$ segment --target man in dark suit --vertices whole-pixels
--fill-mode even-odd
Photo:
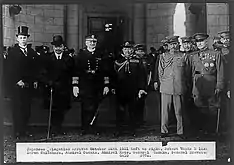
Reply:
[[[8,94],[12,101],[12,110],[14,129],[14,134],[17,139],[29,134],[27,132],[27,125],[30,117],[31,109],[30,110],[31,102],[31,91],[34,85],[35,77],[35,60],[36,52],[27,44],[29,35],[28,32],[28,27],[24,26],[18,26],[18,33],[16,37],[18,44],[15,44],[13,48],[11,48],[8,54],[6,70],[7,82]]]
[[[74,64],[73,58],[69,56],[64,50],[64,42],[62,36],[58,35],[57,35],[53,37],[53,41],[51,43],[53,47],[53,51],[48,57],[43,69],[40,70],[40,81],[46,85],[48,94],[48,96],[52,88],[52,91],[53,101],[51,118],[52,130],[52,135],[54,136],[58,134],[65,134],[65,132],[62,132],[62,123],[63,123],[66,112],[70,109],[70,105],[72,86],[72,75]]]
[[[94,127],[96,125],[97,119],[94,120],[93,124],[91,124],[92,120],[97,117],[97,113],[98,106],[103,96],[108,94],[109,90],[109,83],[108,68],[105,64],[105,60],[104,60],[100,51],[96,49],[97,39],[95,35],[88,35],[85,40],[86,47],[80,50],[78,54],[75,58],[75,67],[73,81],[73,93],[75,97],[80,96],[81,102],[82,135],[91,133],[92,134],[99,134]]]

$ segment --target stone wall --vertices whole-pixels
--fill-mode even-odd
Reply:
[[[212,44],[212,40],[214,36],[217,36],[217,33],[221,31],[228,30],[229,30],[229,7],[227,3],[207,3],[207,32],[210,36],[210,42],[208,43]]]
[[[29,43],[32,43],[33,47],[35,46],[44,44],[45,45],[51,46],[50,44],[53,35],[57,35],[58,34],[63,36],[64,32],[64,5],[35,5],[29,4],[31,5],[20,5],[22,9],[20,13],[20,14],[13,16],[9,16],[9,5],[5,5],[4,8],[5,10],[3,16],[4,14],[4,45],[9,46],[15,43],[15,35],[17,32],[17,27],[21,25],[24,25],[29,27],[30,38],[29,39]]]
[[[4,46],[9,46],[13,45],[15,37],[15,29],[14,18],[10,17],[9,10],[9,5],[2,5],[2,13],[3,33],[4,39],[3,37],[3,42]]]
[[[148,51],[151,46],[158,48],[160,45],[160,41],[167,36],[172,35],[173,35],[173,16],[175,11],[176,3],[148,3],[146,7],[147,12],[146,17],[147,17],[146,24],[147,28],[146,32],[147,38],[146,40]]]

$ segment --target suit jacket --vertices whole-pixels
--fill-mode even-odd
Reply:
[[[55,52],[48,54],[48,59],[47,57],[44,66],[40,70],[40,74],[39,78],[41,83],[48,87],[48,97],[50,88],[54,89],[53,90],[53,107],[65,110],[70,108],[70,103],[72,87],[72,78],[74,63],[73,58],[69,56],[66,52],[63,53],[62,58],[63,59],[57,59],[54,53]]]
[[[36,72],[35,61],[36,53],[31,47],[27,46],[27,56],[23,53],[18,44],[17,44],[9,51],[7,60],[6,61],[7,66],[6,67],[6,82],[9,93],[10,94],[14,94],[15,90],[14,90],[17,85],[15,84],[21,80],[24,82],[27,87],[27,88],[31,88],[33,86],[33,82],[36,81]]]

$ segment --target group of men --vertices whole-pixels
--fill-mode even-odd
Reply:
[[[227,122],[228,107],[230,95],[230,77],[228,74],[230,70],[229,59],[230,61],[229,52],[229,43],[230,37],[228,31],[219,32],[219,42],[214,42],[213,47],[215,48],[209,48],[208,44],[209,34],[197,33],[190,37],[181,37],[181,46],[179,43],[179,36],[168,37],[162,41],[164,48],[163,53],[159,56],[157,72],[154,82],[155,89],[160,88],[161,98],[161,136],[164,137],[169,136],[169,117],[172,109],[171,106],[173,104],[177,125],[177,135],[183,139],[186,138],[186,135],[191,127],[198,129],[202,129],[209,132],[214,131],[218,131],[220,118],[222,123]],[[215,116],[219,116],[216,122],[212,122]],[[217,125],[216,129],[213,128]]]
[[[71,94],[75,97],[79,97],[81,102],[81,117],[82,135],[89,134],[99,134],[95,126],[98,118],[98,107],[102,100],[110,94],[115,94],[117,102],[116,117],[116,129],[115,136],[119,136],[123,134],[124,128],[123,128],[126,112],[128,112],[128,129],[133,136],[136,136],[137,128],[144,122],[144,114],[145,100],[148,92],[151,87],[155,90],[159,90],[161,94],[161,132],[163,138],[169,134],[168,126],[170,109],[173,102],[177,124],[177,134],[182,138],[184,134],[184,125],[186,110],[189,110],[185,96],[192,96],[194,102],[197,107],[209,106],[214,100],[218,96],[224,91],[228,93],[228,84],[229,80],[223,79],[229,77],[224,75],[224,71],[227,61],[228,53],[225,54],[223,50],[229,48],[227,36],[223,37],[226,32],[220,34],[222,43],[218,50],[210,50],[207,45],[207,40],[209,36],[206,34],[197,34],[192,37],[185,37],[181,38],[184,51],[180,50],[178,36],[168,37],[162,41],[162,46],[157,51],[146,54],[146,45],[136,44],[130,41],[125,41],[119,54],[114,56],[110,56],[97,48],[97,39],[95,35],[88,35],[85,39],[85,48],[79,50],[77,55],[73,57],[74,51],[66,50],[65,43],[60,35],[54,36],[52,42],[53,52],[49,52],[47,47],[37,47],[37,52],[32,49],[27,43],[28,37],[28,27],[24,26],[20,26],[16,35],[18,43],[8,52],[6,72],[6,83],[9,94],[12,100],[12,109],[15,137],[19,138],[30,135],[27,131],[27,125],[30,117],[31,89],[35,89],[42,88],[45,98],[53,97],[51,116],[52,135],[65,134],[62,128],[64,118],[71,105]],[[196,47],[193,43],[195,39]]]

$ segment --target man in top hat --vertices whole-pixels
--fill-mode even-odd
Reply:
[[[194,37],[199,51],[195,52],[191,58],[192,70],[193,87],[192,92],[194,100],[195,105],[200,108],[201,111],[204,112],[204,120],[201,119],[199,123],[201,124],[200,127],[205,128],[206,126],[206,131],[211,131],[211,127],[209,127],[208,122],[209,124],[210,115],[208,115],[211,109],[203,108],[204,107],[219,107],[220,105],[219,97],[220,93],[223,89],[223,78],[224,74],[223,69],[223,61],[222,61],[220,52],[213,50],[209,49],[208,46],[208,39],[209,35],[204,33],[198,33],[194,35]]]
[[[97,122],[98,107],[103,98],[109,93],[109,77],[107,73],[109,69],[105,67],[106,65],[102,58],[102,53],[96,47],[97,43],[97,39],[95,35],[87,35],[85,41],[86,47],[80,50],[77,56],[75,56],[75,66],[73,80],[73,93],[75,97],[80,97],[81,101],[81,114],[82,124],[81,122],[82,130],[82,135],[89,134],[94,134],[98,135],[99,133],[95,127]]]
[[[65,115],[70,108],[71,95],[72,87],[72,76],[74,64],[73,58],[69,56],[67,52],[64,51],[64,46],[65,44],[61,35],[56,35],[54,36],[53,37],[53,41],[51,42],[53,50],[47,58],[43,67],[40,71],[40,78],[41,82],[45,85],[47,94],[47,96],[49,99],[52,91],[52,96],[53,100],[52,105],[51,122],[52,130],[51,128],[52,136],[55,136],[59,134],[65,134],[65,133],[62,129],[62,124],[64,120]]]
[[[220,38],[220,43],[221,41],[222,45],[220,48],[220,50],[224,65],[224,90],[222,94],[222,106],[221,115],[222,123],[223,128],[228,128],[227,120],[226,116],[229,116],[230,112],[230,94],[231,78],[230,73],[231,69],[230,56],[230,35],[229,31],[223,31],[218,33]]]
[[[171,110],[171,106],[173,102],[173,105],[177,122],[177,134],[180,138],[184,139],[184,130],[185,124],[184,117],[184,96],[187,90],[189,63],[188,57],[186,54],[179,52],[179,45],[178,36],[172,36],[167,40],[169,51],[160,55],[159,64],[158,68],[160,85],[161,101],[161,137],[165,137],[169,135],[169,114]]]
[[[116,125],[117,129],[116,136],[120,136],[123,132],[122,124],[124,118],[123,114],[127,112],[128,112],[129,116],[129,128],[133,136],[136,136],[136,112],[137,100],[142,98],[146,93],[146,81],[145,70],[142,61],[138,56],[134,55],[133,42],[129,41],[127,41],[123,44],[122,48],[122,52],[119,58],[116,60],[114,65],[117,76],[116,77],[116,87],[115,85],[117,101],[119,106],[116,112]]]
[[[18,34],[16,34],[16,40],[19,42],[12,47],[8,53],[7,65],[6,68],[7,84],[10,98],[12,99],[12,110],[14,129],[14,133],[16,138],[20,138],[26,135],[28,130],[27,127],[31,112],[30,105],[31,107],[31,91],[33,88],[35,80],[36,82],[35,74],[36,76],[35,59],[36,53],[28,44],[28,39],[30,35],[28,33],[28,27],[24,26],[18,26]]]

